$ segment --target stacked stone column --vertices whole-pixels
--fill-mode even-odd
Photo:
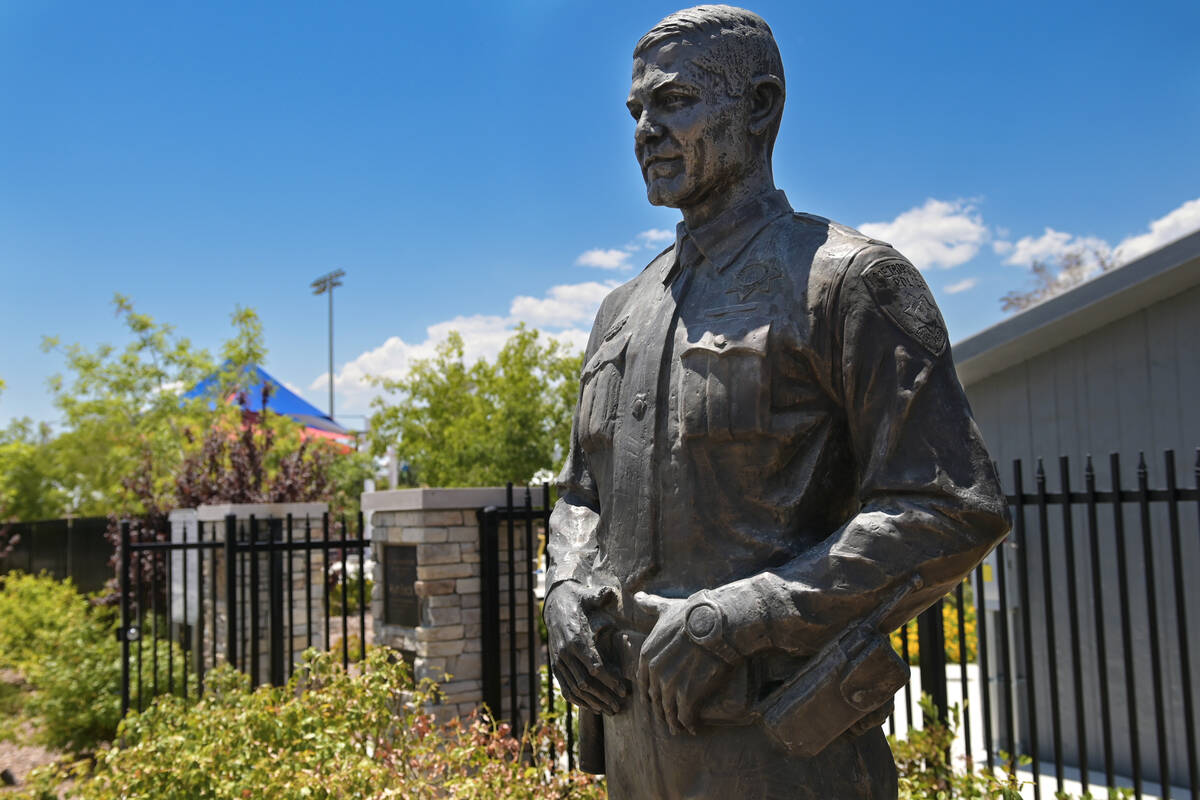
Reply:
[[[172,560],[173,622],[196,625],[203,614],[203,634],[194,643],[207,670],[215,666],[210,657],[214,636],[217,662],[225,661],[227,624],[225,552],[223,547],[215,550],[179,552],[167,556]],[[243,536],[248,536],[250,516],[256,517],[260,541],[271,536],[272,525],[284,525],[288,514],[292,515],[294,541],[304,541],[306,520],[311,527],[313,540],[322,538],[321,519],[328,506],[324,503],[202,505],[195,509],[177,509],[170,512],[173,542],[197,542],[197,526],[202,526],[202,541],[224,541],[226,515],[233,515]],[[307,645],[325,650],[324,625],[326,604],[322,553],[316,550],[307,561],[303,551],[297,550],[283,555],[284,653],[292,652],[296,664]],[[250,555],[238,558],[237,604],[246,603],[237,615],[239,660],[250,673],[252,659],[258,662],[260,682],[266,682],[270,675],[270,554],[257,554],[259,583],[256,588],[251,582]],[[252,598],[257,593],[259,639],[251,640]],[[186,620],[183,613],[182,572],[188,571],[188,596]],[[310,632],[306,623],[311,614],[314,629]],[[291,574],[291,609],[287,606]],[[311,595],[312,607],[307,606],[306,595]],[[216,595],[210,594],[215,583]],[[215,582],[210,572],[215,568]]]
[[[432,710],[440,719],[467,715],[483,703],[483,649],[482,568],[479,548],[480,534],[477,511],[484,506],[505,504],[505,488],[473,488],[469,489],[407,489],[363,494],[363,504],[376,565],[371,599],[375,642],[400,650],[413,665],[414,678],[435,680],[443,694],[443,702]],[[388,624],[385,611],[385,547],[401,545],[416,546],[416,579],[413,583],[418,609],[416,626]],[[527,561],[522,526],[513,555],[517,573],[515,583],[518,700],[522,719],[528,719],[528,616],[526,584]],[[503,530],[500,537],[501,692],[506,717],[510,717],[509,615],[507,586],[508,540]]]

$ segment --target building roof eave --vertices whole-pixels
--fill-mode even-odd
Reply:
[[[968,386],[1012,366],[1086,334],[1120,318],[1200,284],[1200,231],[1197,231],[1000,322],[955,344],[953,353],[961,384]]]

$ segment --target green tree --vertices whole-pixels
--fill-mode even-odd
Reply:
[[[37,424],[26,417],[12,421],[6,429],[0,431],[0,522],[8,520],[33,520],[57,517],[69,503],[70,497],[52,469],[56,460],[55,445],[49,426],[45,423]]]
[[[397,380],[375,378],[386,394],[372,401],[374,411],[367,423],[372,453],[381,455],[394,445],[398,458],[407,462],[419,483],[434,486],[495,485],[529,480],[537,471],[556,467],[566,453],[582,356],[550,338],[520,324],[492,363],[482,358],[467,366],[462,337],[454,331],[438,346],[435,357],[414,361],[407,376]]]
[[[59,409],[65,429],[55,440],[53,469],[72,497],[65,511],[86,515],[145,512],[141,499],[124,484],[126,478],[139,473],[161,494],[169,490],[172,471],[182,460],[188,443],[183,431],[190,426],[198,427],[208,409],[204,399],[182,401],[180,391],[198,383],[215,369],[211,356],[174,332],[173,328],[136,311],[129,298],[116,294],[113,303],[132,338],[122,349],[106,344],[90,349],[81,344],[61,345],[55,337],[44,340],[43,349],[63,355],[71,380],[56,375],[49,381],[53,404]],[[153,464],[153,474],[144,474],[147,464]]]

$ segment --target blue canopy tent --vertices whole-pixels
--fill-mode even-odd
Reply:
[[[245,367],[245,380],[240,382],[246,394],[246,410],[260,414],[263,409],[263,387],[270,387],[266,405],[274,413],[288,416],[300,423],[312,434],[320,437],[344,442],[353,437],[353,433],[341,426],[328,416],[287,388],[259,366],[252,365]],[[221,371],[211,375],[184,394],[185,398],[192,399],[210,395],[220,387]],[[226,401],[231,403],[236,400],[232,394]],[[227,361],[223,369],[229,366]]]

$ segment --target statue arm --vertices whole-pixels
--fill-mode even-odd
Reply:
[[[831,384],[841,397],[857,470],[860,511],[817,547],[785,564],[710,592],[726,617],[726,641],[741,657],[771,649],[807,656],[890,599],[900,586],[918,576],[920,584],[885,615],[880,627],[886,632],[900,626],[954,587],[1009,530],[1009,516],[1002,490],[954,368],[944,327],[932,298],[916,270],[889,248],[869,247],[852,260],[828,307],[832,369]],[[869,267],[894,266],[866,276]],[[919,307],[922,291],[930,307]]]
[[[604,615],[600,612],[615,599],[613,587],[600,585],[594,580],[594,567],[599,551],[597,533],[600,517],[600,508],[595,483],[589,470],[586,453],[580,444],[580,409],[577,401],[567,459],[558,481],[560,497],[551,514],[547,544],[548,564],[543,614],[549,636],[552,668],[569,702],[596,713],[617,713],[627,692],[617,671],[605,663],[597,647],[596,637]],[[602,304],[585,355],[584,364],[588,363],[598,344],[606,304]]]
[[[598,552],[597,530],[600,517],[600,507],[596,486],[588,465],[587,456],[580,443],[580,398],[577,398],[572,424],[567,458],[557,481],[559,498],[551,514],[547,543],[548,566],[545,585],[547,594],[564,581],[574,581],[586,585]],[[599,345],[607,316],[605,301],[598,312],[584,355],[583,364],[587,364]]]

